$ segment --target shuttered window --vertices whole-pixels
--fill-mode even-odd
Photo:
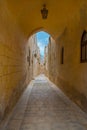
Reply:
[[[82,63],[87,62],[87,32],[85,30],[82,35],[81,44],[81,61]]]

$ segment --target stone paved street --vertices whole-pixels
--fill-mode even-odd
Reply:
[[[35,80],[33,80],[23,94],[16,106],[10,118],[10,119],[5,127],[5,130],[87,130],[87,115],[71,101],[64,95],[58,87],[57,87],[51,82],[43,75],[39,75]]]

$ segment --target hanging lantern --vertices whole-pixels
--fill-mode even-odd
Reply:
[[[48,10],[46,9],[46,5],[44,3],[43,8],[44,9],[41,9],[42,18],[45,19],[47,19],[48,14]]]

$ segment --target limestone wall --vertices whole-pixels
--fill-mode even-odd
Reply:
[[[79,14],[72,17],[71,21],[69,21],[68,25],[60,35],[55,41],[55,43],[51,38],[51,41],[48,46],[49,50],[48,49],[49,65],[49,78],[59,86],[70,98],[80,106],[83,110],[87,111],[87,63],[82,63],[80,62],[81,54],[81,39],[83,32],[87,27],[87,8],[84,6],[79,12]],[[61,54],[62,46],[64,49],[64,62],[65,63],[61,64]],[[55,53],[56,51],[56,55]]]
[[[0,3],[0,121],[3,117],[4,119],[4,115],[6,116],[9,111],[12,110],[12,109],[19,97],[26,85],[27,84],[26,79],[27,74],[26,70],[26,56],[25,47],[26,39],[23,34],[20,30],[20,28],[18,27],[11,14],[8,10],[6,4],[3,0],[1,0]]]
[[[29,58],[29,60],[27,62],[27,81],[28,81],[35,78],[38,74],[39,76],[40,71],[39,73],[40,67],[40,51],[38,45],[37,47],[37,42],[36,35],[35,34],[31,36],[28,41],[26,46],[27,58]]]
[[[44,53],[44,63],[43,64],[44,68],[44,72],[47,77],[48,75],[48,46],[45,46]]]

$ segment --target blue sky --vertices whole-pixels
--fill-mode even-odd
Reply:
[[[49,39],[50,35],[47,33],[42,31],[37,33],[36,32],[37,41],[38,47],[39,45],[41,55],[44,55],[44,47],[47,46],[48,42],[49,44]]]

